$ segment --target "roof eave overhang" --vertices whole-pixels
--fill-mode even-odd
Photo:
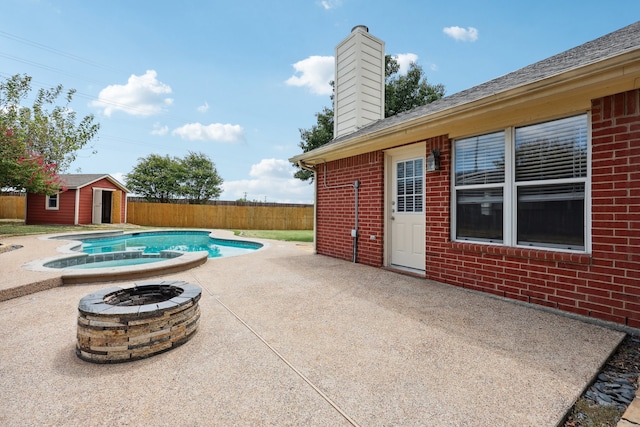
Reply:
[[[487,132],[505,127],[537,122],[588,111],[593,99],[634,89],[640,88],[640,48],[620,55],[570,70],[473,101],[452,107],[448,109],[413,119],[373,132],[361,135],[333,144],[328,144],[311,151],[292,157],[290,161],[297,164],[301,162],[308,166],[373,151],[382,150],[401,145],[424,140],[433,136],[446,135],[452,138]]]

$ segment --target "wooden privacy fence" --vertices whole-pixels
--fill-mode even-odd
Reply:
[[[193,227],[200,228],[272,230],[312,230],[314,223],[313,219],[314,211],[312,205],[284,205],[270,204],[266,205],[252,204],[191,205],[187,204],[166,204],[128,201],[127,222],[133,224],[147,226]]]
[[[2,195],[0,198],[0,219],[20,219],[25,220],[25,215],[26,197],[23,195]]]
[[[205,205],[192,205],[180,203],[170,204],[140,202],[129,200],[127,204],[127,223],[145,226],[211,228],[228,229],[281,230],[313,230],[314,221],[313,217],[314,213],[313,205],[243,203],[239,202],[217,202]],[[0,219],[25,219],[25,204],[26,198],[22,196],[2,195],[0,199]]]

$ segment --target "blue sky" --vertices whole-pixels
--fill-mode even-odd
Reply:
[[[397,55],[402,65],[412,60],[422,67],[430,83],[442,83],[450,95],[548,57],[640,20],[637,0],[618,0],[614,2],[561,0],[528,2],[506,1],[442,1],[312,0],[254,1],[76,0],[3,0],[0,34],[0,79],[18,73],[31,75],[34,89],[59,85],[78,90],[72,105],[79,115],[94,114],[102,129],[90,148],[80,151],[68,173],[107,173],[121,180],[142,158],[152,153],[182,157],[190,151],[207,153],[224,180],[222,200],[248,199],[271,202],[313,202],[313,187],[294,178],[287,159],[299,153],[299,130],[315,125],[315,113],[330,105],[328,81],[332,80],[334,47],[357,25],[367,25],[371,34],[385,41],[387,54]]]

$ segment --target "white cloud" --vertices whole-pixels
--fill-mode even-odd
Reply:
[[[204,125],[200,123],[189,123],[172,131],[172,135],[178,135],[183,139],[195,141],[214,141],[230,143],[236,143],[244,140],[244,129],[239,125],[233,125],[229,124],[213,123],[208,125]]]
[[[162,136],[167,134],[169,130],[168,126],[161,126],[161,124],[157,122],[153,124],[153,129],[151,132],[152,135],[155,135]]]
[[[479,33],[477,29],[473,27],[469,27],[466,29],[456,26],[446,27],[443,30],[444,33],[449,36],[456,40],[463,41],[475,42],[478,38]]]
[[[332,91],[332,86],[328,83],[333,80],[334,72],[334,56],[311,56],[292,65],[295,70],[295,74],[285,81],[286,85],[301,87],[305,87],[309,89],[311,93],[321,95],[331,95]]]
[[[223,193],[220,199],[229,200],[237,200],[245,197],[251,201],[255,200],[263,202],[282,203],[313,203],[313,185],[293,177],[296,169],[287,160],[279,159],[264,159],[252,166],[249,174],[252,179],[223,182]]]
[[[209,106],[208,102],[204,101],[206,102],[202,105],[197,107],[197,111],[203,113],[207,112],[209,108]]]
[[[342,1],[340,0],[323,0],[318,3],[326,10],[330,10],[335,8],[341,6]]]
[[[157,79],[157,71],[148,69],[144,75],[138,76],[132,74],[129,78],[126,85],[110,85],[101,90],[98,96],[98,100],[92,101],[91,105],[102,109],[105,116],[110,116],[115,111],[122,111],[130,115],[143,116],[149,116],[158,114],[164,111],[166,107],[172,104],[173,99],[165,96],[173,92],[171,87]]]
[[[394,57],[400,66],[399,74],[406,74],[408,70],[411,63],[416,63],[418,59],[418,55],[411,53],[406,53],[404,54],[400,54],[394,55]]]

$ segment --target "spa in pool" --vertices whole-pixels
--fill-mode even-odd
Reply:
[[[122,267],[154,263],[168,260],[180,257],[183,253],[198,252],[207,252],[207,258],[213,258],[235,256],[250,253],[262,247],[261,243],[241,240],[223,239],[212,237],[209,231],[183,230],[170,230],[168,231],[157,231],[93,235],[68,235],[56,237],[60,239],[79,241],[80,245],[73,245],[72,249],[81,253],[75,256],[61,258],[46,262],[43,266],[48,268],[71,269],[84,269],[118,267]]]

